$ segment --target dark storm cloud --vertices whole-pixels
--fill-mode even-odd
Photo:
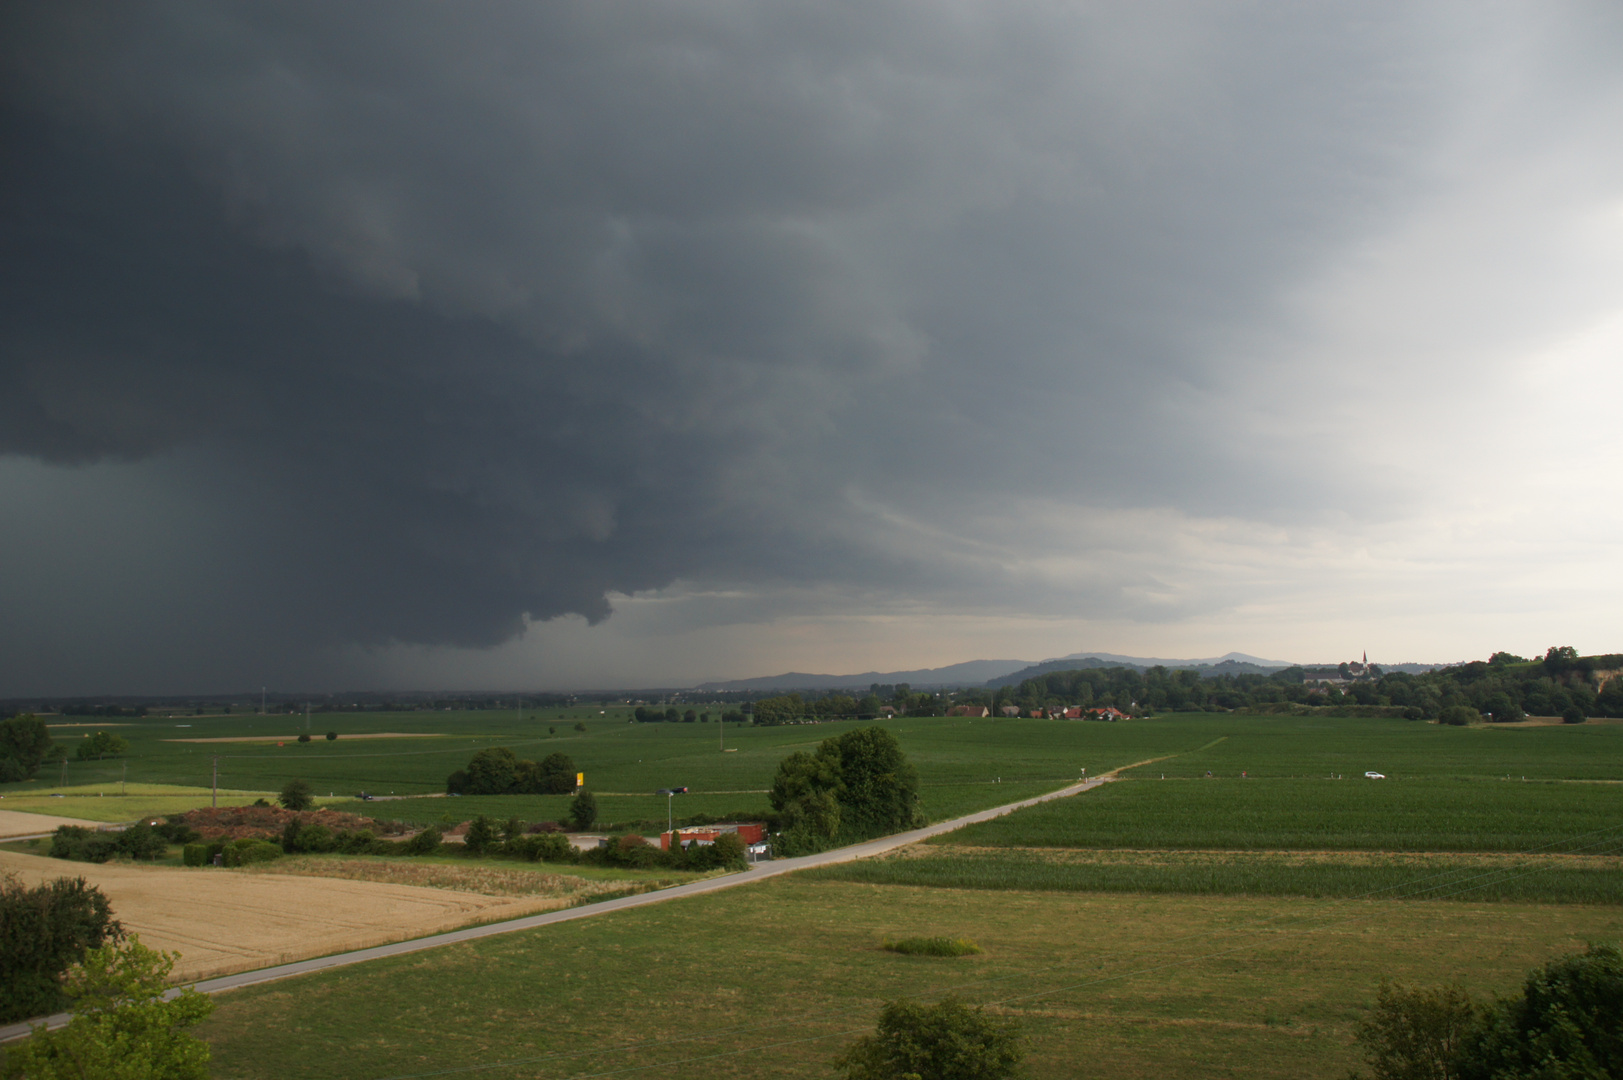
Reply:
[[[352,643],[492,644],[559,613],[608,614],[607,596],[688,580],[747,588],[821,586],[983,603],[1011,590],[1040,607],[1044,590],[968,521],[1016,513],[1021,500],[1287,516],[1315,509],[1300,487],[1325,462],[1308,453],[1260,463],[1222,429],[1167,422],[1231,383],[1220,344],[1274,313],[1278,293],[1341,243],[1399,212],[1410,156],[1450,120],[1452,85],[1431,66],[1446,28],[1400,7],[1227,12],[1201,5],[688,4],[150,4],[15,6],[7,12],[0,450],[59,468],[126,467],[186,491],[191,543],[224,563],[218,575],[165,579],[178,614],[156,636],[151,662],[183,679],[226,665],[297,672],[323,647]],[[1119,610],[1137,569],[1082,576],[1074,594]],[[44,578],[73,581],[72,560],[42,556]],[[1123,433],[1157,428],[1153,447]]]

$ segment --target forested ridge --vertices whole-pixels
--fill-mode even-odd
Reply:
[[[860,700],[841,693],[776,696],[753,703],[756,723],[882,715],[887,708],[903,715],[943,715],[952,705],[985,705],[996,715],[1011,707],[1025,715],[1067,707],[1097,710],[1112,707],[1137,716],[1162,712],[1238,711],[1392,715],[1420,720],[1517,722],[1528,716],[1558,716],[1575,723],[1589,717],[1623,717],[1623,653],[1581,657],[1572,647],[1552,647],[1538,660],[1497,651],[1487,661],[1475,661],[1423,673],[1383,672],[1378,665],[1344,664],[1338,669],[1287,668],[1268,674],[1204,674],[1197,670],[1103,666],[1049,672],[1011,686],[976,688],[947,693],[914,692],[906,684],[873,687]]]

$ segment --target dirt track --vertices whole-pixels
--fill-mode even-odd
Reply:
[[[30,812],[0,810],[0,839],[49,833],[62,825],[69,825],[96,828],[103,823],[83,819]]]
[[[489,920],[507,919],[563,907],[569,900],[554,896],[491,896],[439,888],[211,868],[190,869],[116,864],[94,865],[0,851],[0,874],[16,872],[28,886],[61,876],[83,877],[108,895],[115,916],[147,946],[181,953],[174,972],[180,979],[195,980],[441,932]]]

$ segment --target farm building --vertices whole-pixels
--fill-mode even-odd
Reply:
[[[747,823],[721,823],[699,826],[692,826],[661,834],[660,845],[662,850],[671,850],[673,835],[684,848],[693,844],[707,845],[714,843],[718,836],[734,832],[747,847],[764,842],[766,834],[765,823],[751,822]]]
[[[987,707],[980,705],[958,705],[950,708],[946,714],[950,717],[962,716],[976,718],[982,718],[990,716],[990,711]]]

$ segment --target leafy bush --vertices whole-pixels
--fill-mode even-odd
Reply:
[[[553,832],[511,838],[503,846],[503,853],[533,862],[539,861],[552,862],[574,862],[577,851],[564,834]]]
[[[80,878],[59,878],[32,888],[25,887],[15,875],[0,876],[0,1023],[8,1023],[57,1011],[65,1004],[61,981],[64,973],[90,950],[123,937],[123,927],[114,919],[106,896]]]
[[[331,830],[326,826],[318,824],[304,825],[295,819],[286,823],[282,831],[281,846],[286,854],[305,853],[324,853],[334,851],[337,847],[337,842]]]
[[[570,820],[578,830],[588,830],[598,817],[598,806],[594,795],[589,791],[582,790],[571,802],[569,812]]]
[[[84,827],[63,825],[59,827],[53,835],[49,855],[54,858],[95,863],[105,863],[118,853],[118,845],[116,837],[110,834],[103,834]]]
[[[1355,1036],[1363,1048],[1376,1080],[1458,1080],[1456,1061],[1464,1037],[1478,1018],[1479,1010],[1467,993],[1458,986],[1429,988],[1395,985],[1383,980],[1378,990],[1375,1010],[1355,1026]]]
[[[213,854],[210,843],[192,843],[184,845],[182,854],[183,864],[188,867],[201,867],[211,864]]]
[[[746,846],[736,833],[723,833],[716,837],[715,842],[708,844],[693,844],[680,852],[680,865],[686,869],[703,870],[730,868],[743,870],[748,866]]]
[[[334,838],[334,850],[347,854],[391,854],[397,850],[397,846],[387,841],[378,839],[370,829],[361,829],[356,831],[340,830]]]
[[[45,724],[32,713],[0,720],[0,782],[15,782],[31,778],[56,747]]]
[[[970,939],[966,937],[951,938],[942,936],[905,938],[893,940],[887,936],[881,943],[885,950],[903,954],[946,957],[957,957],[980,954],[983,950]]]
[[[6,1076],[35,1080],[81,1080],[86,1077],[129,1078],[161,1077],[165,1080],[208,1080],[209,1045],[182,1031],[204,1019],[215,1007],[210,998],[192,989],[182,989],[172,1000],[164,1000],[175,956],[145,948],[133,936],[122,946],[108,944],[86,951],[81,967],[68,978],[64,992],[74,1014],[67,1027],[53,1032],[37,1029],[30,1038],[6,1051]]]
[[[155,860],[167,854],[168,839],[156,829],[145,822],[138,822],[119,833],[117,839],[118,853],[136,860]]]
[[[429,826],[400,845],[408,854],[416,856],[428,855],[436,852],[441,845],[442,837],[440,830],[433,826]]]
[[[224,847],[224,865],[228,867],[241,867],[274,860],[282,857],[284,853],[281,847],[269,841],[250,838],[242,838],[234,841]]]
[[[297,741],[302,744],[306,744],[311,742],[311,736],[307,733],[302,733],[298,736]]]
[[[281,806],[292,811],[301,811],[308,810],[314,803],[313,793],[307,783],[298,779],[294,779],[287,782],[282,789],[278,799]]]
[[[1463,1041],[1457,1075],[1464,1080],[1496,1080],[1508,1077],[1582,1078],[1623,1076],[1623,952],[1614,944],[1596,944],[1582,954],[1560,958],[1528,974],[1520,996],[1496,1003]]]
[[[903,1000],[885,1004],[875,1034],[858,1040],[835,1064],[851,1080],[890,1080],[910,1076],[940,1080],[1003,1080],[1017,1075],[1018,1066],[1024,1055],[1017,1022],[989,1018],[981,1008],[973,1008],[951,995],[932,1007]]]
[[[1586,718],[1585,714],[1582,709],[1575,705],[1566,708],[1562,715],[1563,722],[1569,724],[1580,724],[1585,722]]]
[[[167,852],[168,842],[160,832],[143,821],[118,833],[105,833],[78,826],[61,826],[54,832],[49,853],[50,857],[103,864],[118,855],[139,860],[150,860],[160,858]]]
[[[1451,705],[1442,709],[1439,718],[1440,723],[1453,726],[1463,726],[1477,722],[1481,719],[1480,714],[1468,706],[1460,705]]]
[[[327,741],[335,741],[338,737],[338,733],[335,731],[330,731],[326,733],[325,737]]]
[[[470,854],[476,856],[482,855],[497,842],[497,830],[493,821],[484,815],[478,815],[470,824],[464,838],[464,848]]]
[[[100,731],[84,738],[77,747],[75,755],[79,760],[98,760],[110,757],[120,757],[128,751],[129,742],[121,736],[108,732]]]
[[[184,845],[194,843],[201,839],[200,834],[182,819],[176,816],[153,825],[153,829],[171,843]]]

